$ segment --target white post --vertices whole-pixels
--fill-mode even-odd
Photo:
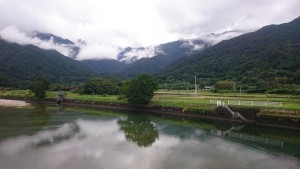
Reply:
[[[241,105],[240,100],[239,101],[239,105]]]
[[[227,105],[230,105],[230,102],[229,99]]]
[[[267,107],[267,102],[265,102],[265,107]]]
[[[254,105],[254,101],[252,101],[252,108]]]
[[[283,107],[283,103],[281,101],[281,107]]]

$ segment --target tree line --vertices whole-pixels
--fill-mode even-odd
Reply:
[[[79,94],[94,95],[119,95],[123,98],[126,99],[129,104],[146,104],[150,102],[154,95],[154,93],[158,88],[158,83],[155,78],[149,75],[145,74],[140,74],[136,78],[125,80],[127,81],[121,81],[117,79],[111,78],[113,79],[93,78],[89,79],[75,89],[75,92],[78,92]],[[36,98],[41,99],[45,98],[46,94],[46,91],[50,89],[50,83],[43,77],[38,77],[29,84],[29,88],[34,94]],[[60,88],[55,88],[60,90]]]

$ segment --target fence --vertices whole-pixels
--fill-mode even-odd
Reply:
[[[223,102],[229,106],[232,105],[246,106],[253,107],[283,107],[283,103],[281,102],[277,102],[261,101],[251,101],[235,100],[228,100]],[[210,100],[210,104],[217,104],[219,100]]]

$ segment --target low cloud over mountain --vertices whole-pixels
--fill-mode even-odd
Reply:
[[[69,40],[58,37],[51,34],[40,33],[36,32],[27,33],[27,32],[21,30],[14,26],[8,26],[10,27],[6,27],[1,30],[0,31],[0,38],[6,40],[6,41],[16,43],[22,45],[34,45],[42,49],[51,50],[55,50],[64,55],[70,57],[75,58],[76,56],[79,52],[79,47]]]

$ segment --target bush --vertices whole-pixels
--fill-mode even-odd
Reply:
[[[280,88],[278,89],[273,89],[268,91],[269,94],[296,94],[296,91],[294,89]]]
[[[267,90],[263,88],[250,88],[252,89],[247,89],[246,92],[249,93],[265,93]]]
[[[88,79],[80,88],[79,91],[80,94],[88,94],[105,95],[114,95],[119,94],[120,89],[119,91],[120,85],[119,87],[118,83],[111,81],[99,78]]]
[[[215,110],[208,110],[196,108],[188,107],[189,108],[185,108],[184,107],[183,112],[195,114],[208,115],[215,115],[217,114]]]

